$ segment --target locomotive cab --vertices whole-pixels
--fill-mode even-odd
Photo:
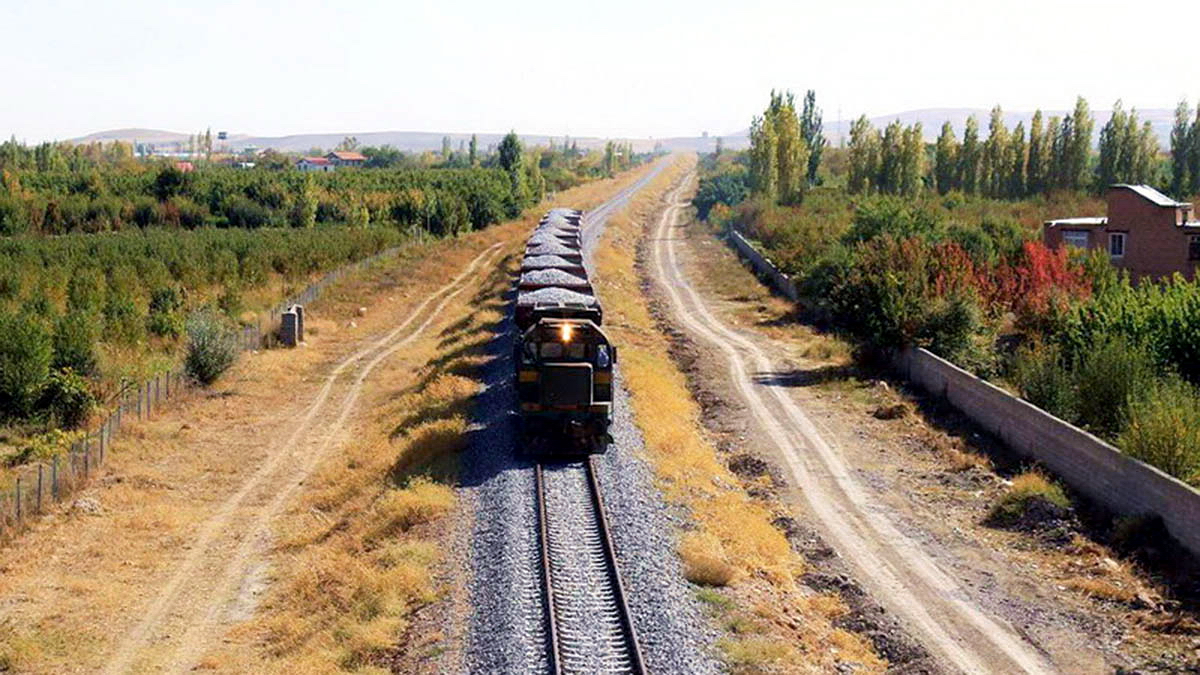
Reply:
[[[612,372],[617,352],[599,326],[588,319],[543,317],[526,330],[517,344],[516,365],[522,429],[526,449],[537,454],[580,453],[603,452],[611,441],[608,431],[612,402]]]

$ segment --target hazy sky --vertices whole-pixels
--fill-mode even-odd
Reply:
[[[1195,35],[1200,3],[1019,1],[978,3],[969,0],[774,2],[743,0],[668,2],[621,0],[594,2],[498,0],[430,3],[290,0],[286,2],[0,0],[0,82],[0,134],[36,141],[123,127],[146,127],[188,132],[206,128],[259,135],[397,130],[505,132],[644,137],[727,133],[745,127],[772,87],[816,90],[827,120],[929,107],[1067,108],[1080,93],[1096,108],[1108,108],[1117,97],[1141,108],[1173,107],[1181,96],[1200,97],[1200,41]]]

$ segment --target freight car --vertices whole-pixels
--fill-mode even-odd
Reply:
[[[581,212],[558,208],[546,214],[528,239],[517,294],[514,317],[518,333],[513,351],[523,448],[525,453],[542,456],[603,452],[612,440],[608,432],[612,403],[612,371],[617,352],[601,328],[603,311],[594,293],[583,262],[580,232]]]

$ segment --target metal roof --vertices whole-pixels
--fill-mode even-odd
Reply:
[[[1111,188],[1123,188],[1131,190],[1140,196],[1158,206],[1165,207],[1176,207],[1188,205],[1185,203],[1179,202],[1163,194],[1150,186],[1146,185],[1114,184]]]
[[[1101,226],[1107,224],[1107,218],[1103,217],[1076,217],[1074,218],[1068,218],[1045,221],[1047,225],[1056,226]]]

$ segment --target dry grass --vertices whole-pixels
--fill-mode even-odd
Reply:
[[[637,262],[637,245],[659,214],[661,194],[690,168],[691,159],[682,159],[665,172],[608,223],[603,246],[597,251],[596,287],[605,304],[607,330],[621,350],[621,370],[659,487],[671,503],[685,507],[695,529],[681,540],[679,549],[688,580],[709,586],[707,603],[725,619],[730,635],[720,643],[730,667],[739,672],[763,670],[828,672],[841,663],[854,663],[869,671],[881,671],[886,666],[864,639],[833,627],[829,619],[846,613],[839,599],[812,594],[795,582],[805,562],[792,550],[784,534],[772,525],[773,514],[769,506],[748,496],[738,479],[720,460],[716,449],[704,434],[699,406],[692,396],[686,378],[670,359],[670,343],[656,327],[643,294]],[[713,600],[717,594],[732,601],[727,605]],[[769,309],[774,300],[768,297],[762,303]]]
[[[1066,587],[1080,592],[1089,597],[1112,601],[1127,604],[1132,602],[1136,596],[1135,592],[1108,580],[1091,577],[1073,577],[1062,582]]]

